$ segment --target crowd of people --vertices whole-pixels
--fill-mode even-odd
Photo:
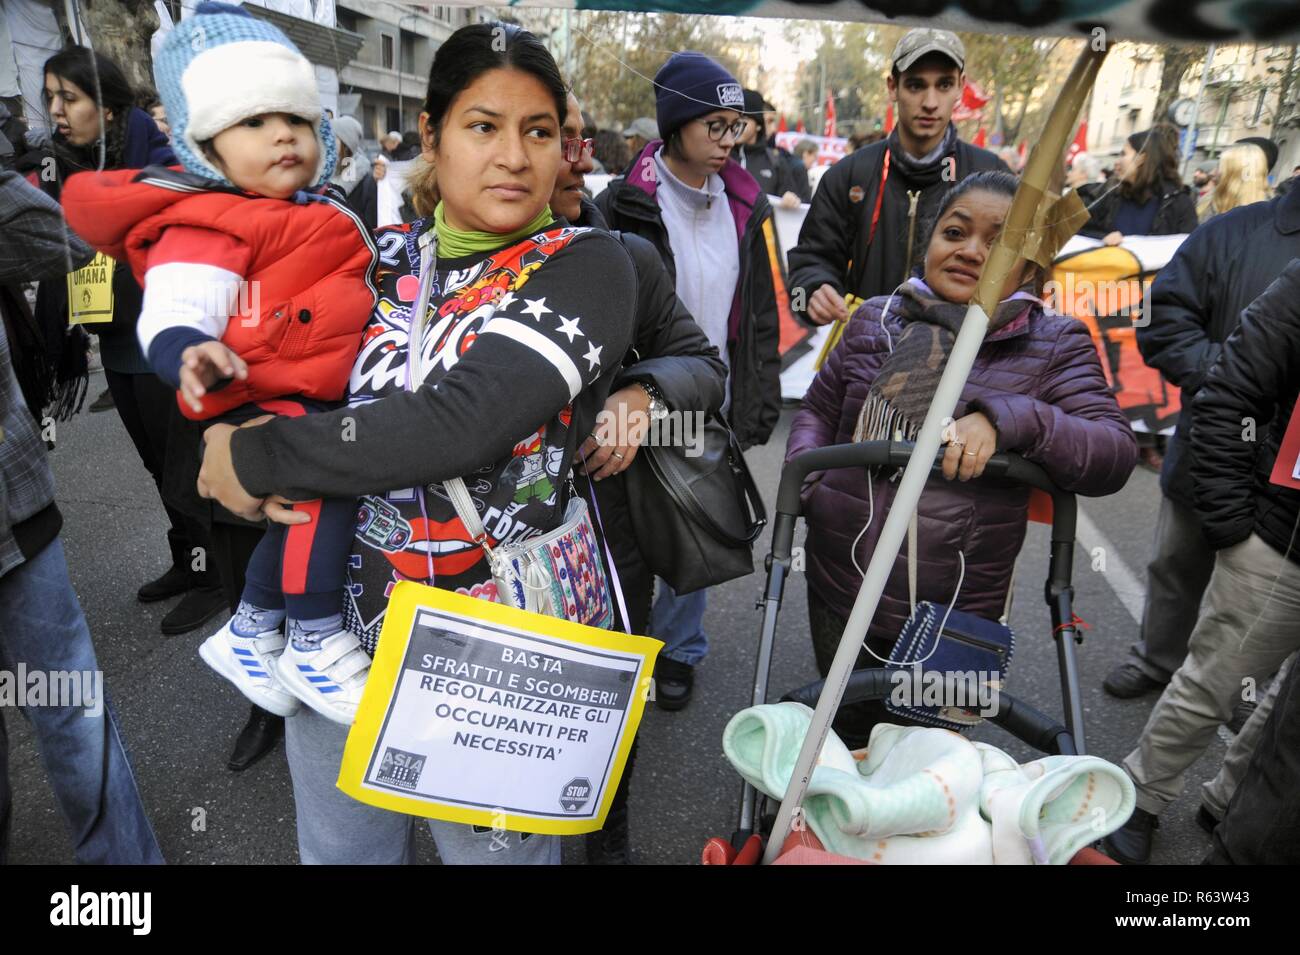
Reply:
[[[632,516],[630,475],[646,435],[610,423],[687,411],[724,420],[742,450],[768,443],[781,415],[780,309],[788,304],[801,323],[845,328],[793,418],[785,459],[832,443],[914,438],[1019,182],[1002,157],[961,140],[951,118],[968,68],[962,41],[947,30],[912,29],[897,44],[885,82],[898,125],[808,181],[817,145],[777,148],[771,105],[707,55],[675,52],[654,76],[656,115],[598,130],[582,112],[582,77],[564,77],[539,39],[519,27],[480,23],[457,30],[433,55],[418,133],[389,133],[371,159],[356,119],[322,110],[309,63],[275,27],[222,3],[207,3],[169,35],[154,64],[159,94],[140,101],[110,58],[74,46],[44,64],[51,139],[27,141],[0,177],[2,332],[0,339],[0,661],[36,669],[97,669],[90,629],[68,579],[42,421],[76,414],[86,396],[88,329],[96,335],[113,405],[167,513],[170,568],[138,589],[142,602],[182,597],[161,627],[182,634],[229,615],[199,650],[204,661],[253,704],[229,763],[242,771],[285,740],[303,863],[410,862],[413,817],[356,802],[334,785],[396,579],[493,599],[493,573],[477,546],[392,553],[356,528],[357,499],[381,501],[409,525],[450,526],[461,520],[450,496],[423,492],[470,473],[474,507],[512,515],[511,540],[560,528],[573,492],[595,504],[624,606],[617,627],[659,639],[655,707],[685,709],[707,651],[708,588],[679,593],[658,575]],[[1146,862],[1159,816],[1249,685],[1262,689],[1200,805],[1215,862],[1294,861],[1300,690],[1289,662],[1300,642],[1288,611],[1300,601],[1300,496],[1268,479],[1299,390],[1300,191],[1268,192],[1268,141],[1227,149],[1202,198],[1182,183],[1172,131],[1159,127],[1130,137],[1109,176],[1083,153],[1063,173],[1091,212],[1082,232],[1112,246],[1132,235],[1190,234],[1150,289],[1151,321],[1136,333],[1143,358],[1183,391],[1184,408],[1161,464],[1161,502],[1140,639],[1104,684],[1114,697],[1161,694],[1124,767],[1137,787],[1138,811],[1105,845],[1120,862]],[[1117,402],[1085,326],[1044,306],[1045,269],[1022,259],[1007,278],[914,523],[915,554],[896,558],[858,666],[886,658],[920,598],[994,621],[1005,615],[1029,511],[1028,489],[978,481],[994,452],[1023,454],[1068,493],[1103,497],[1124,487],[1144,451]],[[33,728],[80,862],[162,862],[109,705],[93,720],[76,707],[31,709]],[[896,489],[890,474],[846,470],[816,473],[803,489],[811,656],[826,674]],[[444,863],[558,864],[560,837],[428,821]],[[113,256],[112,315],[100,324],[69,323],[68,276],[99,253]],[[633,747],[603,829],[586,838],[590,863],[627,863]],[[810,205],[780,292],[768,231],[775,205]],[[414,163],[402,223],[378,226],[375,187],[390,162]],[[841,710],[835,729],[851,747],[864,747],[884,708],[861,703]],[[258,283],[284,323],[238,321],[241,283]],[[10,820],[6,738],[0,721],[0,862]],[[468,276],[495,284],[500,294],[481,308],[465,304]],[[441,321],[436,338],[411,304],[418,284]],[[615,178],[592,201],[583,184],[598,169]],[[275,58],[277,70],[240,69],[255,56]],[[39,283],[32,308],[18,283]],[[534,249],[522,275],[507,264]]]

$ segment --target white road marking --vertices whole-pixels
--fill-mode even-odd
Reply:
[[[1105,571],[1101,574],[1135,623],[1141,623],[1146,596],[1145,587],[1123,559],[1118,548],[1105,536],[1089,517],[1081,506],[1077,513],[1076,541],[1085,551],[1085,560],[1080,569],[1091,574],[1091,554],[1099,547],[1103,549],[1105,560]]]

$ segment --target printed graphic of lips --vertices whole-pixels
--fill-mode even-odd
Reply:
[[[398,552],[386,552],[385,555],[398,572],[409,579],[424,580],[428,575],[428,555],[431,555],[435,575],[454,577],[465,573],[485,556],[481,548],[474,543],[458,517],[444,523],[421,518],[410,519],[411,538],[403,550]],[[488,545],[495,545],[496,541],[489,536]]]

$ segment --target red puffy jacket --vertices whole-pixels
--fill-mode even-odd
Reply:
[[[372,271],[377,261],[376,247],[359,219],[342,205],[322,198],[300,203],[211,188],[209,182],[178,171],[152,167],[143,171],[133,169],[82,173],[68,178],[61,196],[69,226],[91,246],[118,260],[125,259],[142,286],[149,248],[169,226],[185,225],[229,233],[252,250],[245,281],[249,294],[241,296],[256,311],[232,317],[221,340],[248,364],[248,377],[205,394],[203,412],[195,413],[177,397],[182,411],[189,418],[207,419],[251,402],[296,395],[327,401],[341,400],[376,298]]]

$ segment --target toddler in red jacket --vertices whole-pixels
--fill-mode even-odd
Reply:
[[[145,291],[137,328],[142,348],[156,374],[178,388],[181,411],[192,419],[241,423],[264,414],[300,415],[338,407],[374,303],[375,247],[361,221],[346,206],[311,188],[325,183],[335,163],[336,145],[316,88],[314,68],[276,27],[227,4],[205,3],[168,35],[155,62],[155,78],[173,130],[174,148],[186,171],[158,168],[72,176],[63,197],[71,225],[91,244],[116,257],[126,256]],[[201,658],[261,707],[287,717],[303,702],[337,723],[352,723],[370,664],[358,638],[342,628],[342,595],[357,506],[351,498],[294,504],[312,516],[310,524],[271,525],[250,560],[240,606],[231,620],[201,645]]]

